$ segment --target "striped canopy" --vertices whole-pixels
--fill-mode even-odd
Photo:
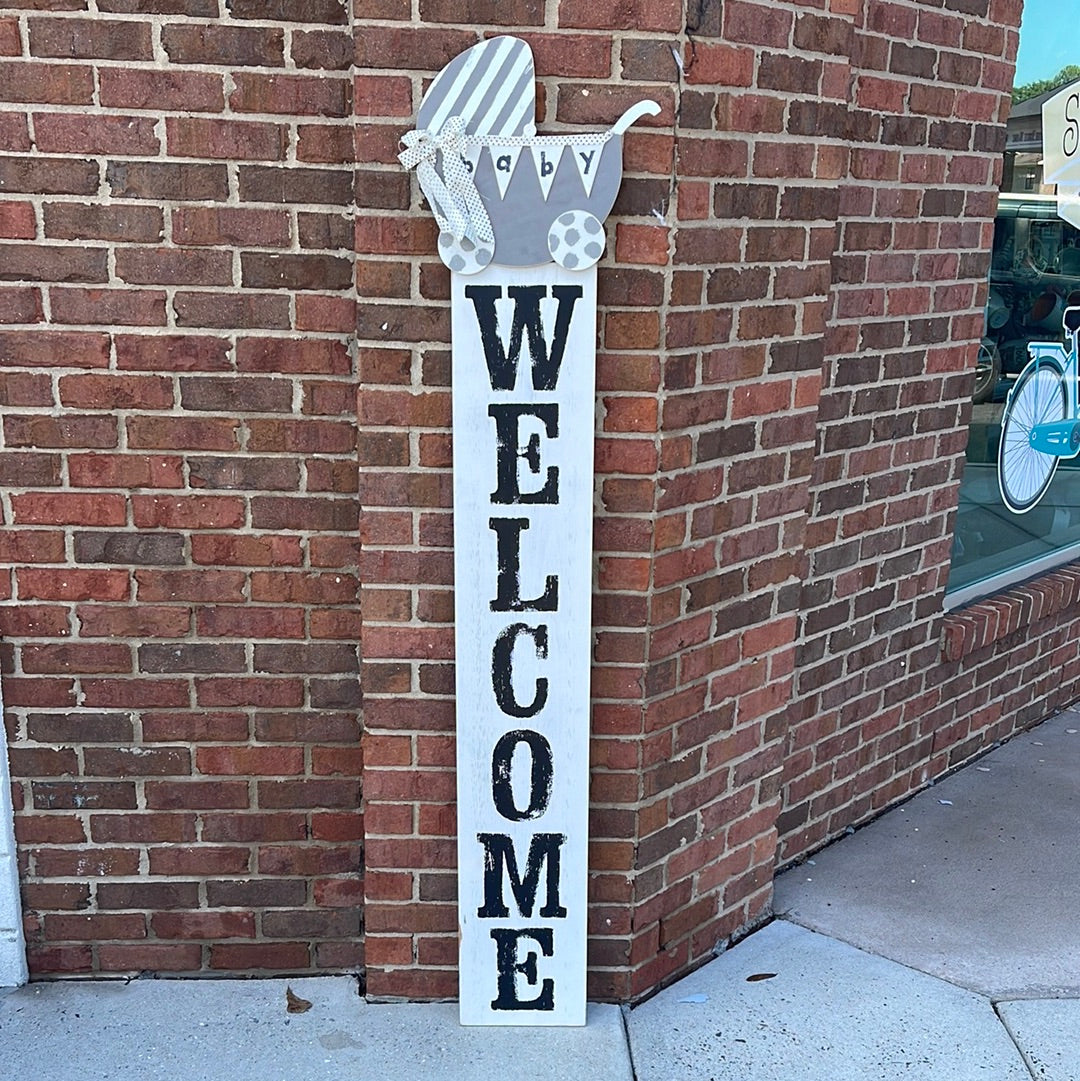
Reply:
[[[434,135],[440,133],[451,116],[462,116],[467,134],[486,136],[532,136],[535,132],[535,72],[531,49],[525,41],[509,36],[500,36],[475,45],[459,55],[440,72],[425,94],[418,113],[417,127]]]

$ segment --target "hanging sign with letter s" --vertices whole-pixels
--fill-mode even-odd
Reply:
[[[1065,86],[1045,101],[1042,108],[1043,152],[1043,168],[1044,182],[1057,184],[1058,215],[1080,229],[1080,80]]]
[[[440,228],[438,253],[451,272],[453,418],[460,1016],[462,1024],[580,1025],[585,1023],[586,916],[592,507],[597,263],[605,247],[604,223],[622,178],[622,135],[635,119],[660,111],[653,102],[640,102],[605,132],[550,136],[536,135],[533,59],[526,42],[503,35],[476,45],[455,58],[434,80],[420,105],[416,128],[403,138],[402,164],[416,173]]]

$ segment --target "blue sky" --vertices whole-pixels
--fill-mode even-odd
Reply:
[[[1071,31],[1080,21],[1080,0],[1026,0],[1022,17],[1015,83],[1021,85],[1053,76],[1064,67],[1071,64],[1080,65],[1080,45]]]

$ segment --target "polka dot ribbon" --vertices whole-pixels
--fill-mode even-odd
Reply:
[[[419,182],[442,231],[451,233],[459,242],[467,236],[477,242],[494,244],[494,235],[490,220],[463,156],[467,140],[464,119],[458,115],[448,119],[442,130],[434,134],[425,130],[413,130],[404,135],[401,141],[405,148],[398,156],[403,166],[408,169],[416,168]],[[443,176],[439,175],[435,164],[441,151]]]

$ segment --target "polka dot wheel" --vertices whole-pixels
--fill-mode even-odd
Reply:
[[[478,245],[467,237],[457,240],[451,233],[441,232],[438,241],[440,258],[451,270],[464,275],[474,274],[485,268],[493,259],[493,251],[490,245]]]
[[[603,253],[605,242],[603,226],[597,218],[587,211],[575,210],[563,214],[555,220],[548,233],[548,248],[555,262],[568,269],[584,269],[596,263]]]

